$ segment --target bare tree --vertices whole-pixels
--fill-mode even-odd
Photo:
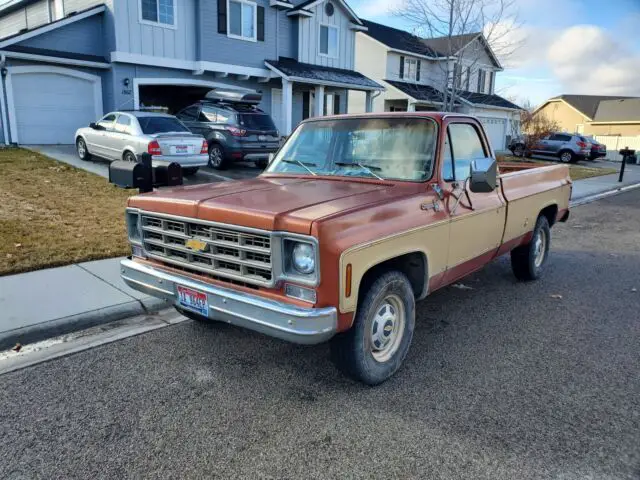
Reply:
[[[538,143],[543,138],[553,133],[561,130],[560,126],[556,121],[551,119],[541,112],[536,112],[534,107],[527,101],[523,107],[521,114],[521,121],[522,131],[526,134],[525,141],[525,149],[530,150],[534,144]]]
[[[415,36],[422,39],[424,45],[436,59],[425,74],[432,84],[443,93],[443,111],[453,111],[461,92],[474,89],[474,84],[483,86],[487,80],[486,71],[481,68],[487,44],[503,63],[519,46],[519,42],[515,41],[513,31],[519,26],[514,0],[404,0],[394,13],[409,23],[413,28]]]

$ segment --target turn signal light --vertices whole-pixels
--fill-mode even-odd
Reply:
[[[161,149],[159,143],[156,140],[152,141],[148,144],[148,153],[151,155],[160,155],[162,154]]]
[[[351,296],[352,282],[352,265],[348,264],[346,268],[345,289],[345,297],[349,298]]]
[[[206,140],[203,140],[202,147],[201,145],[201,150],[200,154],[208,154],[208,145]]]

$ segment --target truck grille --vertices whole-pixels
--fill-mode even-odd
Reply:
[[[227,226],[221,226],[198,222],[170,219],[142,214],[141,219],[142,234],[144,247],[149,256],[170,264],[178,265],[187,270],[215,275],[222,278],[271,287],[273,283],[273,271],[271,249],[271,238],[269,234],[253,233],[237,230]]]

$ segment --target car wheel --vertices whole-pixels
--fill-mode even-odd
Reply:
[[[524,146],[522,145],[516,145],[514,148],[513,152],[514,156],[519,157],[524,157],[525,151]]]
[[[91,159],[91,155],[89,153],[87,148],[86,143],[83,138],[78,138],[76,142],[76,147],[77,153],[80,159],[86,161],[90,160]]]
[[[209,158],[208,163],[209,167],[220,170],[227,169],[227,161],[225,155],[224,149],[218,144],[213,143],[209,148]]]
[[[189,167],[187,168],[183,168],[183,172],[184,176],[192,176],[194,175],[198,172],[199,168],[200,167]]]
[[[268,165],[268,160],[257,160],[255,163],[256,166],[261,169],[265,169]]]
[[[526,245],[518,247],[511,251],[511,261],[513,273],[519,281],[529,281],[536,280],[541,276],[543,268],[547,260],[551,241],[551,235],[548,219],[542,214],[537,220],[531,241]]]
[[[378,385],[390,378],[400,367],[408,352],[412,339],[415,323],[415,301],[413,291],[409,281],[405,275],[393,270],[380,276],[361,297],[353,326],[349,331],[336,335],[331,342],[331,354],[333,362],[342,372],[355,379],[368,385]]]
[[[574,153],[568,150],[567,150],[560,152],[559,157],[562,162],[567,163],[573,163],[576,159]]]
[[[126,152],[125,152],[123,156],[123,160],[126,161],[134,163],[137,163],[137,158],[132,152],[128,151]]]

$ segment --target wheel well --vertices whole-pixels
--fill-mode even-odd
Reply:
[[[558,211],[558,206],[554,204],[555,205],[550,205],[546,207],[541,211],[540,216],[545,216],[547,219],[550,227],[554,225],[556,222]]]
[[[388,271],[399,271],[405,274],[410,282],[416,298],[420,298],[426,290],[427,274],[428,270],[426,256],[420,252],[413,252],[390,259],[383,262],[370,268],[361,279],[359,289],[359,302],[366,293],[371,285],[379,276]]]

